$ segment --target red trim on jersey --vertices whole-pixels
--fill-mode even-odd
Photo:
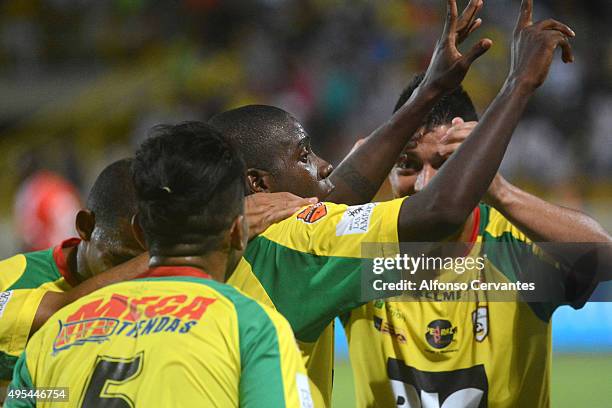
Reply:
[[[202,270],[194,267],[188,266],[159,266],[157,267],[153,267],[143,274],[137,278],[151,277],[186,276],[201,278],[211,279],[211,276]]]
[[[60,273],[68,283],[72,286],[76,286],[79,282],[75,278],[72,272],[69,268],[67,260],[65,254],[63,250],[76,247],[81,241],[79,238],[70,238],[65,240],[59,245],[53,248],[53,258]]]
[[[478,205],[473,212],[473,218],[474,218],[472,230],[468,243],[469,243],[469,247],[466,252],[465,256],[468,256],[472,250],[479,234],[480,221],[481,213],[480,208]]]

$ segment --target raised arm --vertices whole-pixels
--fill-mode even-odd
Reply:
[[[470,66],[475,60],[489,49],[491,41],[487,39],[481,40],[464,56],[455,47],[480,26],[482,20],[474,18],[483,5],[483,0],[471,0],[461,17],[450,20],[451,8],[457,14],[456,0],[449,0],[449,12],[443,34],[437,44],[424,80],[404,106],[393,115],[390,120],[378,128],[369,136],[340,163],[330,176],[335,188],[324,201],[347,204],[362,204],[370,201],[374,196],[389,173],[406,144],[418,129],[424,119],[441,96],[459,86]]]
[[[575,248],[579,253],[586,253],[590,260],[583,259],[581,265],[587,264],[595,266],[597,273],[597,281],[612,280],[612,238],[599,223],[584,213],[547,202],[516,187],[499,175],[494,180],[485,197],[485,201],[502,213],[506,218],[534,242],[579,243]],[[563,245],[546,245],[547,250],[553,255],[567,256],[569,246]],[[584,270],[579,267],[575,272],[580,273]],[[560,254],[555,254],[555,249]]]
[[[523,0],[519,17],[516,24],[512,45],[511,66],[506,82],[470,136],[449,159],[426,188],[403,203],[398,224],[399,236],[402,241],[440,241],[453,234],[460,228],[486,191],[497,171],[514,130],[532,94],[545,81],[556,47],[561,46],[563,53],[563,62],[574,61],[567,38],[575,36],[573,31],[565,25],[554,20],[547,20],[532,24],[532,0]],[[456,18],[456,8],[451,8],[450,19],[452,26]]]
[[[495,208],[534,242],[611,243],[612,238],[597,221],[582,212],[550,203],[524,191],[508,182],[499,174],[494,180],[485,197],[485,201]]]

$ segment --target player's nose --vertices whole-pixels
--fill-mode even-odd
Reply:
[[[433,178],[438,171],[430,165],[426,163],[418,174],[415,184],[414,189],[416,193],[424,189],[427,185]]]
[[[320,160],[318,167],[319,178],[322,179],[329,177],[333,170],[333,166],[329,163],[322,159],[318,159]]]

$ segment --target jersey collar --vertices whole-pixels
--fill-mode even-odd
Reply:
[[[481,215],[480,206],[477,206],[473,212],[473,222],[472,231],[468,243],[469,246],[466,252],[465,256],[468,256],[471,252],[477,240],[479,234],[480,228],[480,221]]]
[[[151,277],[167,277],[184,276],[200,278],[211,279],[211,276],[202,270],[194,267],[188,266],[160,266],[156,267],[152,267],[138,278]]]
[[[78,238],[69,238],[53,248],[52,256],[57,267],[60,273],[67,283],[75,287],[78,283],[69,267],[68,266],[68,262],[65,255],[63,249],[74,248],[82,241]]]

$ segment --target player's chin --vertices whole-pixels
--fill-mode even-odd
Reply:
[[[320,180],[317,184],[317,192],[316,196],[323,200],[333,191],[335,187],[329,178],[328,178]]]

